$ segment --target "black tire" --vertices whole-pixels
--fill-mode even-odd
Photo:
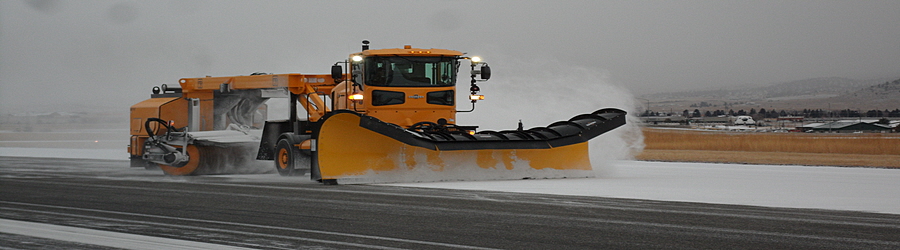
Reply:
[[[301,161],[297,158],[304,157],[301,156],[298,148],[294,147],[290,139],[285,138],[278,141],[275,150],[275,158],[274,160],[276,169],[281,176],[288,176],[301,175],[305,174],[304,171],[297,169]]]

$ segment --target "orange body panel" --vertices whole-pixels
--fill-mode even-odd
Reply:
[[[213,91],[220,90],[268,89],[286,88],[289,92],[299,95],[300,107],[307,108],[311,121],[315,121],[326,114],[329,110],[322,96],[330,94],[335,85],[335,81],[330,75],[318,74],[269,74],[265,75],[234,76],[222,77],[183,78],[179,81],[182,87],[184,98],[201,98],[201,131],[213,130]]]
[[[187,125],[188,118],[186,110],[188,103],[185,99],[177,97],[169,97],[167,98],[152,98],[136,104],[131,107],[130,127],[129,131],[132,136],[128,151],[131,155],[139,155],[143,154],[143,149],[141,146],[148,137],[147,132],[144,126],[147,118],[156,117],[168,121],[173,121],[177,124]],[[160,129],[159,123],[151,123],[150,126],[157,134],[162,134],[166,130]]]
[[[321,91],[326,94],[330,94],[331,88],[336,84],[330,75],[320,74],[268,74],[266,75],[232,76],[222,77],[183,78],[179,81],[182,88],[185,93],[198,92],[211,92],[215,90],[228,89],[255,89],[278,88],[286,87],[297,94],[303,93],[296,90],[308,87],[312,88],[316,91]]]
[[[348,97],[358,91],[359,91],[359,88],[351,86],[350,82],[342,82],[334,87],[332,94],[333,99],[335,100],[333,109],[336,110],[346,109],[347,110],[352,110],[359,113],[366,113],[366,107],[365,103],[371,100],[365,100],[370,98],[366,98],[361,101],[351,101]]]
[[[461,56],[465,54],[457,50],[439,49],[433,48],[427,49],[406,47],[404,48],[399,48],[377,49],[366,50],[362,52],[351,55],[372,56],[393,56],[395,55],[404,56]]]
[[[131,116],[130,135],[147,135],[144,126],[146,118],[155,117],[168,121],[175,121],[176,124],[182,124],[186,125],[187,121],[187,113],[183,112],[187,107],[187,101],[182,98],[174,97],[169,98],[152,98],[131,106]],[[158,124],[151,124],[151,128],[156,129]]]
[[[372,96],[372,91],[379,90],[385,90],[404,93],[404,104],[377,106],[371,105],[371,100],[366,101],[367,106],[365,106],[366,115],[372,116],[386,122],[396,124],[403,127],[408,127],[418,122],[427,121],[432,122],[436,122],[441,118],[445,119],[450,123],[455,124],[456,105],[445,105],[431,104],[427,103],[426,97],[427,93],[438,91],[454,90],[455,86],[447,87],[373,87],[369,86],[365,91],[367,97]]]

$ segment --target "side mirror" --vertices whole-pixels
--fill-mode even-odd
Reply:
[[[333,65],[331,68],[331,75],[333,79],[338,80],[336,79],[341,79],[343,76],[343,70],[341,66],[339,65]]]
[[[487,65],[485,65],[481,67],[481,79],[486,80],[490,79],[491,75],[490,67]]]

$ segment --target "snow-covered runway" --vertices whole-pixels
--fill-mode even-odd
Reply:
[[[611,161],[599,178],[580,179],[529,180],[393,184],[398,186],[533,193],[625,198],[671,201],[680,201],[725,204],[751,205],[771,207],[810,208],[874,212],[900,214],[900,169],[788,166],[696,163],[681,163],[626,161]]]

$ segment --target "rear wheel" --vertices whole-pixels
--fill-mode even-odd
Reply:
[[[285,138],[278,141],[276,145],[275,165],[276,169],[281,176],[287,176],[304,175],[306,169],[302,164],[309,161],[304,161],[307,156],[304,156],[296,146],[292,143],[290,139]]]

